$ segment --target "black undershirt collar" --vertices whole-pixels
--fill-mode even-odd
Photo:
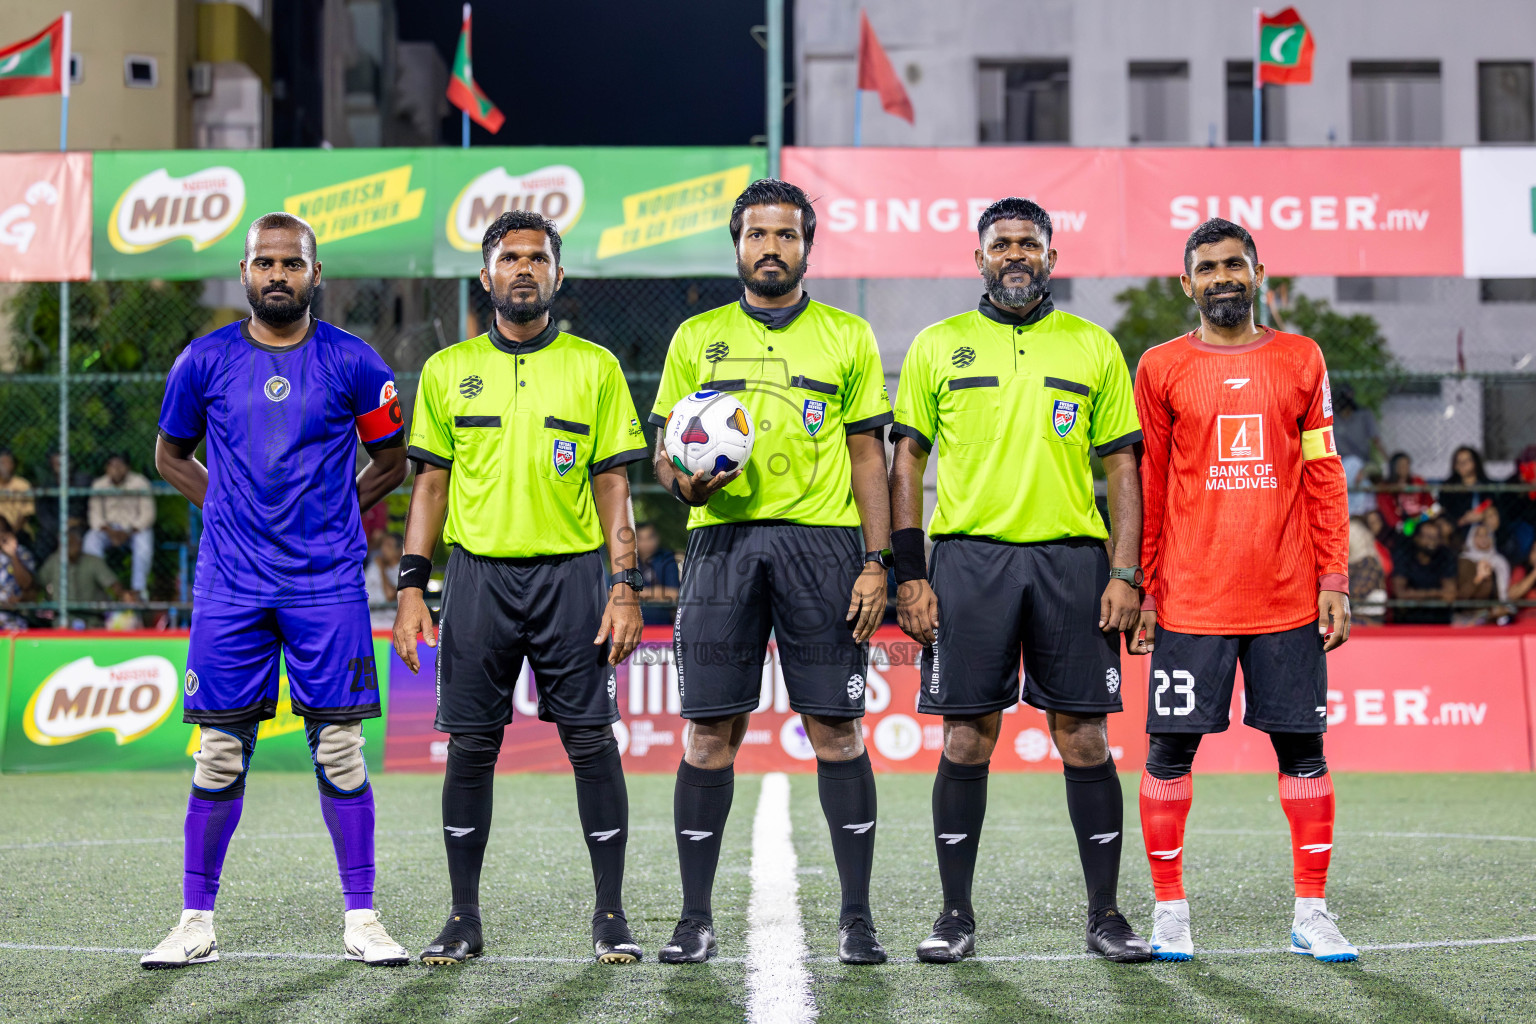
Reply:
[[[545,328],[537,335],[525,342],[516,342],[506,338],[498,329],[494,317],[487,331],[489,340],[498,349],[508,354],[519,355],[530,353],[546,347],[553,342],[560,332],[551,315]]]
[[[311,314],[309,327],[304,336],[300,341],[294,344],[285,346],[275,346],[262,343],[254,338],[249,330],[250,316],[239,322],[239,327],[241,335],[246,342],[259,350],[275,354],[296,351],[309,342],[315,336],[320,320]]]
[[[1027,316],[1021,317],[1007,310],[1000,308],[993,304],[988,295],[984,293],[978,304],[978,311],[984,316],[998,323],[1013,327],[1030,326],[1039,322],[1054,311],[1054,306],[1048,289]]]
[[[748,304],[745,292],[739,300],[740,309],[749,317],[761,323],[771,330],[780,330],[786,328],[802,313],[808,308],[810,297],[808,293],[803,291],[801,299],[793,306],[781,308],[763,308]]]

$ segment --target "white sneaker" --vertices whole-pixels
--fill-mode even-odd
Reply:
[[[1188,902],[1184,899],[1173,901],[1157,901],[1154,910],[1154,929],[1150,940],[1155,959],[1170,961],[1187,961],[1192,959],[1193,949]]]
[[[389,936],[373,909],[346,911],[344,939],[347,959],[359,961],[375,966],[398,966],[407,964],[410,959],[410,953]]]
[[[1309,956],[1324,962],[1350,962],[1358,959],[1359,950],[1344,938],[1335,923],[1338,916],[1329,912],[1322,898],[1297,898],[1294,918],[1291,930],[1291,952]]]
[[[213,962],[219,959],[213,925],[213,913],[209,911],[184,910],[179,924],[172,929],[166,938],[149,953],[141,957],[141,966],[147,969],[164,969]]]

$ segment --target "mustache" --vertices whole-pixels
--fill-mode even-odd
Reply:
[[[279,294],[285,294],[291,296],[295,293],[287,286],[278,284],[269,286],[262,291],[262,295]]]
[[[766,266],[777,266],[787,270],[789,266],[782,260],[773,256],[766,256],[757,261],[754,265],[754,269]]]
[[[1246,286],[1237,285],[1219,289],[1213,288],[1207,290],[1206,295],[1207,299],[1212,299],[1231,296],[1234,297],[1241,297],[1246,296],[1247,292]]]
[[[999,277],[1014,273],[1023,273],[1027,274],[1032,278],[1035,276],[1033,268],[1025,261],[1011,261],[1003,265],[999,273]]]

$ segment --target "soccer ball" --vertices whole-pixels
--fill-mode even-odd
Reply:
[[[674,466],[689,476],[702,471],[713,475],[738,469],[746,463],[752,452],[755,435],[750,416],[738,400],[719,391],[708,390],[693,393],[680,400],[668,416],[665,429],[665,446]]]

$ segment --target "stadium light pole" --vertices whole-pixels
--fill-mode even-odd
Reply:
[[[460,341],[468,336],[469,280],[461,277],[458,286],[458,312]],[[468,110],[464,109],[461,113],[461,148],[465,150],[470,149],[470,118]],[[471,5],[466,2],[463,6],[463,18],[467,21],[470,17]]]
[[[766,0],[766,108],[767,172],[768,178],[778,178],[780,174],[780,163],[783,135],[784,88],[783,73],[784,45],[783,0]]]
[[[58,546],[63,555],[59,558],[57,589],[58,617],[55,628],[68,629],[68,482],[70,478],[69,439],[69,403],[70,283],[67,278],[59,282],[59,427],[60,431],[58,485],[60,489],[58,511]],[[70,71],[70,57],[72,41],[72,13],[67,11],[63,13],[62,47],[64,67],[60,69],[61,112],[59,149],[61,153],[67,152],[67,134],[71,78]]]

